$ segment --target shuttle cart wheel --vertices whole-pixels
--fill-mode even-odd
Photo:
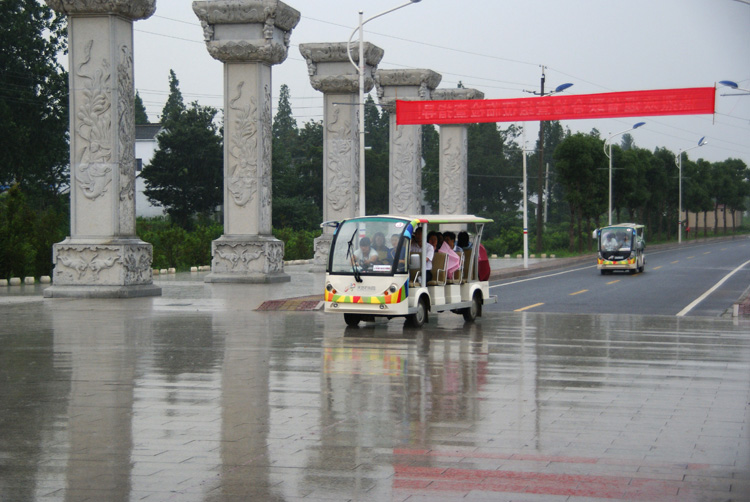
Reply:
[[[474,322],[477,316],[481,316],[481,311],[482,307],[481,302],[481,294],[476,290],[472,298],[471,306],[466,308],[462,310],[463,317],[466,322]]]
[[[351,327],[357,327],[359,324],[361,319],[360,315],[355,314],[351,314],[345,313],[344,315],[344,319],[347,325]]]
[[[421,297],[418,302],[417,307],[417,312],[408,316],[408,321],[411,326],[417,328],[422,327],[425,322],[428,322],[428,313],[427,302],[425,298]]]

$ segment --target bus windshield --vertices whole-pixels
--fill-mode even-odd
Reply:
[[[605,253],[625,253],[629,254],[633,249],[633,241],[635,233],[632,228],[620,227],[607,227],[601,230],[600,242],[600,252]]]
[[[382,217],[368,217],[346,220],[336,231],[329,259],[329,273],[339,274],[370,275],[391,275],[395,273],[406,273],[406,262],[405,258],[408,254],[410,232],[404,235],[405,230],[410,227],[409,221],[399,219]]]

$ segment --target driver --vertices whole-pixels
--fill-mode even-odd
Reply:
[[[619,244],[613,233],[610,232],[605,235],[605,241],[603,244],[603,249],[606,251],[615,251],[619,248]]]
[[[368,267],[377,262],[379,258],[378,252],[371,247],[371,241],[367,236],[360,238],[359,248],[354,251],[354,257],[356,261],[356,264],[364,268]]]

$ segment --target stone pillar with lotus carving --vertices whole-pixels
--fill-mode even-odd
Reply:
[[[464,214],[468,213],[468,125],[464,124],[440,125],[439,142],[439,213],[451,215]],[[484,99],[484,94],[476,89],[458,88],[454,89],[436,89],[432,94],[432,99],[436,101]],[[453,225],[443,224],[440,229],[456,231],[464,230],[465,225]]]
[[[290,281],[283,264],[284,244],[272,236],[271,179],[272,143],[272,66],[286,60],[292,30],[300,20],[300,12],[277,0],[203,0],[193,2],[193,10],[202,23],[208,53],[224,65],[224,235],[212,243],[212,272],[205,278],[206,282],[264,283]]]
[[[150,17],[155,11],[155,0],[45,0],[49,6],[68,17],[70,136],[70,191],[71,205],[70,236],[53,247],[54,285],[44,291],[45,297],[106,297],[110,298],[161,295],[161,289],[153,285],[152,270],[152,246],[137,237],[135,227],[135,139],[133,57],[133,21]]]
[[[378,96],[381,104],[390,114],[389,144],[389,192],[390,196],[389,209],[390,214],[413,215],[422,213],[422,187],[421,180],[422,158],[422,137],[420,125],[397,125],[395,109],[397,100],[430,100],[432,92],[440,83],[442,76],[432,70],[420,69],[410,69],[408,70],[377,70],[375,78]]]
[[[359,215],[359,107],[359,73],[351,63],[347,53],[347,42],[336,43],[312,43],[300,45],[300,52],[307,62],[311,85],[315,89],[324,93],[324,125],[323,206],[323,221],[339,221]],[[364,43],[365,72],[364,91],[369,92],[374,86],[373,73],[383,56],[383,50],[370,43]],[[327,265],[333,229],[326,226],[322,235],[315,240],[314,270],[318,270]],[[351,53],[355,63],[359,63],[358,43],[351,46]]]

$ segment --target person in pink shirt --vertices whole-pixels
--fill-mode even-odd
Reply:
[[[456,236],[454,232],[448,231],[442,234],[444,240],[439,252],[444,252],[447,256],[447,263],[446,268],[448,278],[453,280],[455,272],[460,269],[460,259],[454,249]]]

